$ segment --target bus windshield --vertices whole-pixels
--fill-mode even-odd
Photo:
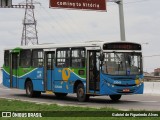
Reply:
[[[111,53],[104,53],[104,59],[102,67],[102,72],[106,74],[115,75],[134,75],[141,74],[142,72],[142,55],[141,53],[131,52],[133,53],[126,52],[124,53],[115,52]]]

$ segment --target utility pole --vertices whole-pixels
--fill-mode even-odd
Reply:
[[[118,4],[119,8],[119,14],[120,28],[120,33],[121,41],[126,41],[125,32],[125,28],[124,19],[124,15],[123,4],[123,0],[108,0],[108,2],[114,2]]]
[[[21,45],[28,45],[29,43],[34,44],[32,45],[38,44],[38,39],[36,25],[37,25],[37,21],[35,20],[34,11],[35,6],[33,4],[33,0],[25,0],[25,3],[22,3],[18,5],[14,5],[12,4],[12,0],[0,0],[0,8],[20,8],[25,9],[25,14],[23,22],[23,28],[21,41]],[[37,3],[34,4],[41,4],[37,2]]]
[[[121,41],[126,41],[125,32],[125,28],[124,19],[124,15],[123,4],[123,0],[120,0],[116,2],[119,6],[119,13],[120,27]]]
[[[26,7],[25,10],[25,14],[23,22],[23,27],[22,36],[21,43],[22,47],[24,45],[28,45],[30,43],[34,45],[38,44],[38,38],[36,26],[37,26],[37,21],[35,19],[34,12],[34,8],[30,8]],[[26,0],[26,6],[34,6],[33,4],[33,0]]]

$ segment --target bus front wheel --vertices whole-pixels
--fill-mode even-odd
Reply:
[[[33,89],[33,85],[31,81],[27,81],[26,86],[26,95],[30,97],[38,97],[42,94],[41,93],[40,91],[34,91]]]
[[[111,100],[114,101],[118,101],[121,97],[121,95],[110,95]]]
[[[84,86],[81,82],[79,85],[78,83],[77,90],[77,98],[79,102],[84,102],[89,100],[89,96],[85,94]]]

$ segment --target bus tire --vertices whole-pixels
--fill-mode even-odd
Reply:
[[[33,85],[31,81],[27,81],[26,86],[26,94],[27,96],[32,98],[33,97],[40,97],[41,96],[41,92],[39,91],[34,91],[33,89]]]
[[[62,97],[66,97],[68,93],[53,93],[57,96],[55,97],[61,98]]]
[[[84,86],[81,82],[79,85],[78,83],[77,90],[77,98],[79,102],[84,102],[89,100],[89,95],[86,95],[85,93]]]
[[[33,89],[33,85],[31,81],[27,81],[26,84],[26,95],[29,97],[34,97],[35,96],[34,93]]]
[[[118,101],[121,97],[123,95],[110,95],[111,100],[114,101]]]

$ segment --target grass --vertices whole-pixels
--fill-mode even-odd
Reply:
[[[103,108],[99,109],[86,107],[82,107],[64,106],[59,106],[55,104],[49,104],[51,105],[45,104],[38,104],[30,102],[26,102],[14,100],[0,99],[0,111],[22,111],[32,111],[36,112],[41,111],[39,112],[46,111],[52,111],[53,115],[54,114],[58,111],[59,111],[59,117],[53,117],[55,118],[50,117],[38,118],[0,118],[0,120],[2,119],[5,120],[33,120],[46,120],[50,119],[59,120],[84,120],[82,119],[89,120],[103,120],[107,119],[112,120],[147,120],[159,120],[159,118],[157,117],[135,117],[137,118],[130,117],[126,118],[128,117],[85,117],[87,113],[95,115],[99,113],[103,113],[99,111],[101,111],[120,112],[124,113],[123,112],[125,111],[121,111],[113,108]],[[69,114],[74,114],[85,113],[85,114],[80,114],[83,116],[81,117],[64,117],[60,115],[62,114],[68,114],[67,111],[69,111]]]
[[[26,102],[15,100],[0,99],[0,111],[8,111],[6,110],[12,111],[16,111],[14,110],[19,111],[96,111],[94,110],[101,111],[105,111],[103,110],[107,111],[105,110],[110,111],[117,111],[117,109],[109,108],[104,108],[100,109],[85,107],[81,107],[65,106],[61,106],[54,104],[38,104],[30,102]]]

